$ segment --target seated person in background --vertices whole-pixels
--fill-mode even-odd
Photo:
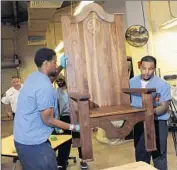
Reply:
[[[67,88],[66,84],[65,79],[64,77],[61,77],[57,79],[56,82],[58,86],[57,91],[59,106],[60,116],[60,120],[65,122],[70,123],[70,119],[69,104],[69,97],[67,92]],[[59,167],[62,167],[62,170],[66,170],[68,158],[69,158],[72,141],[73,140],[68,140],[70,141],[66,142],[60,146],[58,150],[58,154],[57,159]],[[86,163],[82,161],[82,157],[81,148],[79,147],[78,149],[79,157],[81,161],[80,160],[80,165],[82,169],[86,169],[88,168]],[[75,132],[77,133],[72,133],[73,138],[80,138],[80,133],[79,133]],[[61,134],[71,134],[71,131],[67,130],[63,130],[63,133]],[[55,129],[54,133],[52,134],[59,134],[58,129]]]

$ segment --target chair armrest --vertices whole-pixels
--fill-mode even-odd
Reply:
[[[149,93],[156,92],[156,89],[154,88],[122,88],[122,92],[131,94],[134,93],[142,93],[146,94]]]
[[[90,95],[85,93],[80,93],[76,92],[74,93],[70,93],[68,94],[70,98],[76,101],[90,100],[88,99],[90,99]]]

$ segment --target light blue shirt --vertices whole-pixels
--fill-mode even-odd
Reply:
[[[146,87],[147,88],[155,88],[156,90],[156,92],[154,93],[152,93],[153,98],[154,106],[158,106],[161,102],[163,102],[171,100],[171,93],[170,86],[167,82],[156,76],[153,76],[149,81]],[[142,107],[142,102],[141,95],[139,94],[132,94],[131,97],[132,102],[131,105],[135,107]],[[136,76],[131,79],[130,78],[129,85],[130,83],[130,88],[141,88],[141,78],[140,76]],[[168,120],[169,118],[169,114],[167,113],[165,113],[160,116],[155,116],[155,119],[160,120]],[[159,102],[158,100],[156,103],[154,99],[157,93],[160,94]]]
[[[46,141],[47,141],[53,130],[53,128],[44,124],[41,117],[41,111],[45,110],[49,108],[54,108],[54,116],[57,117],[58,115],[57,96],[55,91],[48,76],[47,76],[41,72],[37,71],[38,72],[34,72],[27,78],[21,91],[18,98],[17,107],[14,123],[14,140],[19,143],[29,145],[40,144]]]

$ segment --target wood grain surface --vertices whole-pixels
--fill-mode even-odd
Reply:
[[[151,97],[151,93],[155,91],[155,89],[129,89],[129,82],[127,58],[125,52],[125,42],[123,24],[123,14],[116,14],[112,15],[107,13],[97,4],[92,3],[85,7],[78,16],[68,16],[66,15],[61,17],[64,42],[64,51],[68,59],[66,74],[68,92],[70,96],[71,116],[71,123],[77,123],[78,121],[81,126],[81,136],[80,141],[77,139],[73,140],[74,146],[82,146],[82,151],[83,159],[87,161],[89,160],[93,160],[93,155],[91,139],[91,127],[102,127],[106,132],[108,138],[123,138],[127,136],[137,122],[144,121],[145,130],[146,150],[151,151],[156,149],[155,140],[155,136],[152,105]],[[143,108],[134,108],[130,106],[130,93],[141,93],[143,98]],[[115,128],[110,122],[116,120],[125,120],[122,128]]]

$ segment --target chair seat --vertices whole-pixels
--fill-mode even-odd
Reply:
[[[137,108],[129,106],[119,105],[115,106],[110,106],[95,108],[90,110],[90,116],[91,118],[102,117],[106,116],[119,115],[129,114],[139,112],[143,112],[147,110],[143,108]]]

